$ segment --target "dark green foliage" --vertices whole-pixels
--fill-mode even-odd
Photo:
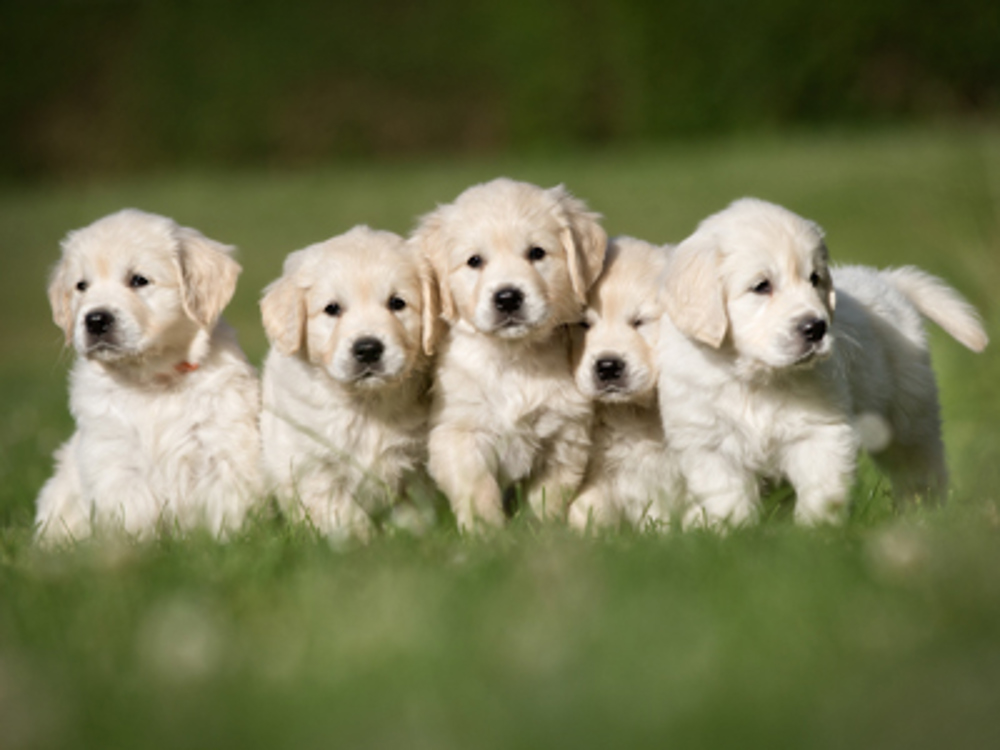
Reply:
[[[996,115],[1000,95],[1000,4],[986,0],[842,0],[836,3],[771,0],[668,3],[652,0],[530,2],[518,0],[334,3],[316,0],[281,3],[270,0],[148,0],[49,0],[33,3],[5,0],[0,3],[0,173],[26,175],[113,171],[177,164],[313,164],[333,158],[576,146],[655,140],[668,136],[772,129],[782,125]]]

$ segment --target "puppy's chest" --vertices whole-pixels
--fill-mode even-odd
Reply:
[[[605,481],[617,485],[633,487],[641,494],[663,489],[665,484],[675,474],[673,464],[657,409],[638,409],[628,405],[605,405],[598,408],[594,433],[593,468]]]
[[[82,440],[96,457],[102,454],[109,460],[134,466],[153,482],[159,478],[172,485],[182,483],[184,477],[201,473],[215,460],[219,441],[227,441],[225,431],[217,429],[214,414],[218,405],[207,395],[189,390],[169,391],[153,394],[122,390],[87,395],[76,404]]]
[[[372,466],[386,462],[401,463],[411,463],[421,458],[424,447],[423,437],[426,424],[426,414],[421,412],[407,414],[347,412],[328,426],[327,435],[334,452],[347,456],[363,466]]]
[[[678,411],[682,415],[679,425],[672,419],[666,421],[668,439],[678,438],[683,444],[694,435],[695,441],[719,446],[723,450],[737,453],[744,462],[760,471],[770,471],[788,447],[809,438],[819,426],[839,421],[841,417],[825,395],[810,382],[769,383],[765,385],[755,385],[733,380],[720,388],[703,392],[700,398],[691,398]]]
[[[591,407],[576,388],[567,364],[557,360],[549,367],[519,363],[483,362],[481,368],[463,368],[456,378],[443,373],[439,395],[448,419],[455,418],[467,422],[470,428],[512,439],[519,435],[529,436],[533,440],[544,439],[559,433],[567,422],[583,419],[590,413]]]
[[[408,388],[378,397],[365,398],[343,393],[320,380],[308,381],[309,388],[287,391],[277,387],[279,381],[266,377],[264,406],[265,412],[272,415],[279,425],[277,439],[290,437],[291,441],[286,447],[312,457],[332,461],[336,464],[366,467],[395,462],[411,464],[423,457],[428,407],[416,390]]]

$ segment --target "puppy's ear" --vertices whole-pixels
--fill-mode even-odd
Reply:
[[[65,257],[52,269],[47,290],[54,321],[64,332],[66,344],[70,344],[72,340],[73,318],[72,302],[73,288],[73,282],[69,275],[68,264]]]
[[[176,232],[179,243],[178,259],[183,287],[183,303],[186,314],[203,328],[212,328],[222,311],[231,299],[235,291],[237,278],[242,269],[230,255],[236,248],[209,239],[196,230],[180,226]]]
[[[836,293],[833,281],[832,275],[829,268],[829,253],[824,241],[821,246],[822,257],[825,265],[825,269],[824,278],[827,285],[826,304],[831,316],[835,310],[836,306]]]
[[[414,245],[412,249],[417,255],[419,266],[420,281],[422,301],[422,347],[426,355],[430,356],[434,354],[438,342],[442,334],[443,324],[441,317],[441,310],[439,288],[439,284],[429,260],[420,253],[419,248]]]
[[[294,275],[285,275],[272,283],[265,289],[260,304],[264,329],[269,340],[280,353],[287,356],[294,354],[302,348],[305,335],[306,315],[304,291],[297,283]]]
[[[444,241],[443,224],[439,209],[423,217],[410,240],[414,243],[419,253],[429,264],[431,272],[430,277],[435,280],[437,289],[436,306],[439,311],[438,315],[450,324],[457,322],[458,315],[448,283],[448,249]]]
[[[719,253],[714,239],[696,234],[683,242],[673,250],[661,292],[663,306],[676,327],[687,336],[716,348],[720,347],[729,328],[723,287],[719,272]]]
[[[557,201],[561,215],[560,220],[563,226],[561,240],[568,259],[568,268],[574,294],[580,304],[586,304],[587,292],[602,271],[607,247],[607,235],[600,223],[600,214],[588,211],[584,203],[570,194],[562,184],[546,191]]]

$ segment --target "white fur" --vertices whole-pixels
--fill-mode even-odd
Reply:
[[[585,325],[578,328],[574,349],[576,383],[581,392],[596,402],[590,459],[580,493],[570,508],[569,520],[577,528],[614,525],[624,522],[634,526],[667,524],[675,511],[680,493],[676,463],[664,436],[657,400],[658,365],[655,351],[663,312],[658,292],[670,251],[633,238],[622,237],[610,242],[604,270],[590,291]],[[608,366],[619,366],[621,371],[607,371]]]
[[[695,503],[686,518],[686,524],[739,524],[753,519],[758,511],[758,477],[787,478],[796,490],[796,519],[803,523],[839,520],[853,482],[858,446],[864,442],[890,476],[897,493],[940,495],[947,481],[940,431],[937,393],[920,313],[939,322],[972,349],[980,350],[987,340],[974,310],[942,282],[912,268],[883,271],[855,266],[829,271],[820,227],[778,206],[746,198],[706,220],[675,250],[664,288],[665,315],[659,344],[661,416],[672,446],[676,447],[687,491]],[[821,339],[809,342],[802,334],[803,325],[821,320],[829,329]],[[765,280],[771,285],[766,293],[758,286]]]
[[[70,376],[70,406],[78,427],[74,435],[56,454],[57,470],[38,496],[36,523],[39,537],[47,541],[83,538],[100,528],[146,537],[159,530],[205,528],[218,535],[239,527],[252,504],[260,498],[258,413],[259,388],[255,373],[238,346],[234,332],[218,317],[234,292],[239,266],[230,256],[231,250],[163,217],[128,209],[104,218],[68,236],[48,289],[54,317],[79,355]],[[115,321],[103,336],[88,333],[87,315],[112,315]]]
[[[437,316],[436,295],[420,255],[395,234],[358,227],[345,234],[288,256],[283,277],[269,286],[261,303],[265,327],[273,346],[264,365],[261,425],[266,469],[272,490],[291,517],[305,517],[328,537],[369,536],[375,519],[388,511],[405,490],[404,481],[418,470],[426,456],[428,366]],[[361,340],[376,340],[385,348],[378,362],[367,364],[357,358],[354,347]],[[393,300],[405,302],[401,310],[392,309]],[[331,303],[338,306],[335,316],[329,313]]]
[[[603,263],[607,238],[596,217],[560,186],[548,190],[503,178],[467,189],[452,203],[441,207],[423,219],[413,237],[434,268],[440,286],[442,314],[449,327],[442,342],[434,383],[429,446],[429,471],[449,500],[461,529],[473,529],[477,524],[496,525],[504,523],[503,493],[516,483],[523,482],[530,506],[537,516],[562,518],[582,478],[587,459],[592,407],[574,386],[566,325],[580,320],[587,293]],[[513,313],[504,313],[497,304],[497,292],[512,289],[523,297],[523,305]]]

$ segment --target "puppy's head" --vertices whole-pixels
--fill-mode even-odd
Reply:
[[[602,268],[607,239],[598,217],[560,186],[545,190],[530,184],[503,178],[467,189],[453,203],[442,206],[422,219],[413,238],[431,263],[439,284],[443,319],[452,324],[462,321],[482,333],[510,340],[546,336],[554,327],[578,320],[588,290]]]
[[[149,359],[185,350],[199,330],[210,330],[233,295],[240,267],[231,257],[232,248],[209,239],[192,229],[181,227],[168,218],[129,208],[101,219],[83,229],[71,232],[62,243],[62,258],[51,274],[48,291],[54,319],[80,355],[108,363]]]
[[[346,386],[375,389],[401,381],[433,351],[435,325],[438,312],[431,274],[416,249],[395,234],[359,226],[340,236],[291,254],[285,263],[283,276],[266,288],[261,304],[264,327],[273,346],[285,356],[298,355],[325,371],[334,381]]]
[[[774,370],[809,364],[830,354],[833,344],[831,329],[835,298],[822,231],[817,225],[777,205],[754,199],[743,199],[703,221],[692,235],[679,245],[673,255],[662,292],[665,307],[674,324],[689,337],[718,349],[730,343],[737,357],[753,368]]]
[[[654,356],[662,311],[658,291],[668,260],[668,250],[636,239],[621,237],[609,243],[604,270],[590,291],[585,319],[574,335],[574,361],[576,382],[581,392],[593,399],[608,402],[628,402],[649,400],[655,391],[658,373]]]

